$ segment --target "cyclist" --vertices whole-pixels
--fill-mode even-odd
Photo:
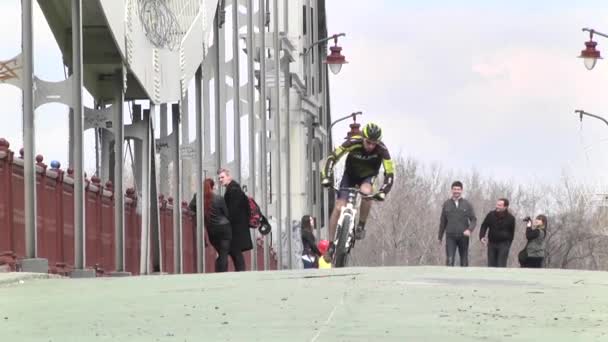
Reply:
[[[344,171],[339,188],[346,188],[360,186],[360,191],[365,194],[371,194],[373,190],[372,184],[374,179],[378,174],[381,166],[384,166],[384,183],[374,199],[383,201],[392,187],[394,175],[394,167],[388,150],[382,141],[382,129],[374,123],[368,123],[363,129],[362,134],[352,136],[333,151],[327,159],[322,175],[321,184],[326,187],[332,186],[333,180],[333,167],[344,155],[348,154]],[[346,203],[348,192],[340,190],[329,224],[329,235],[331,240],[335,235],[335,230],[342,208]],[[371,207],[371,198],[364,198],[360,208],[359,223],[355,231],[355,238],[360,241],[365,235],[365,223]],[[329,249],[333,251],[333,240]]]

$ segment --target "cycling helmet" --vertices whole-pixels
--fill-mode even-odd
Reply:
[[[363,137],[372,141],[381,141],[382,137],[382,131],[380,127],[377,124],[373,123],[367,123],[363,130]]]

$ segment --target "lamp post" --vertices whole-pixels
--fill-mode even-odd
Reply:
[[[337,74],[342,70],[342,65],[348,63],[345,57],[341,54],[342,49],[338,44],[338,38],[347,35],[344,33],[339,33],[327,37],[314,42],[303,50],[302,55],[304,61],[307,61],[309,52],[316,46],[327,42],[333,39],[335,45],[330,47],[331,54],[327,55],[323,63],[327,65],[333,74]],[[325,125],[328,123],[324,120],[317,120],[311,119],[308,124],[310,156],[313,156],[312,143],[312,136],[314,133],[314,127],[317,127],[321,122]],[[325,145],[320,151],[327,150],[329,154],[331,151],[331,130],[332,124],[329,128],[324,140]],[[329,196],[327,192],[323,192],[323,216],[327,219],[329,214],[328,209]],[[326,88],[323,92],[323,105],[325,109],[324,113],[329,113],[329,102],[327,96],[328,92]],[[321,77],[324,83],[328,88],[328,75],[327,68],[322,68]],[[308,170],[309,177],[313,176],[312,167],[312,160]],[[309,192],[314,193],[314,182],[311,182]],[[308,77],[310,71],[305,66],[305,77]],[[312,210],[312,200],[310,200],[308,205],[310,210]],[[317,238],[320,239],[320,230],[317,230]],[[309,90],[307,86],[306,92],[309,94]],[[313,62],[304,65],[311,65]],[[318,161],[316,166],[319,167]],[[329,122],[329,114],[328,119]]]
[[[600,51],[596,49],[597,42],[593,41],[593,36],[596,35],[606,38],[608,38],[608,35],[595,30],[587,28],[583,28],[582,31],[585,32],[589,32],[590,36],[589,41],[585,42],[585,49],[581,51],[581,55],[578,57],[583,59],[585,67],[589,70],[592,70],[596,64],[598,59],[602,59],[601,54],[600,56]]]
[[[602,121],[607,125],[608,125],[608,120],[607,120],[600,116],[590,113],[587,112],[583,110],[575,110],[575,114],[578,114],[582,122],[583,116],[589,116],[598,119]]]
[[[338,74],[341,69],[343,64],[347,64],[348,63],[345,58],[345,56],[341,54],[342,48],[338,44],[338,38],[347,35],[344,33],[338,33],[330,36],[319,40],[310,45],[309,47],[304,49],[304,56],[315,46],[324,43],[333,39],[334,41],[334,46],[331,46],[330,49],[331,53],[328,55],[323,63],[328,65],[333,74]]]
[[[336,120],[331,123],[330,128],[330,129],[334,127],[333,126],[339,122],[343,121],[349,118],[353,118],[354,121],[356,121],[356,117],[357,115],[361,115],[363,114],[362,111],[357,111],[359,112],[354,112],[341,118]]]
[[[339,122],[352,118],[353,122],[350,126],[351,132],[358,129],[359,125],[356,121],[356,116],[364,114],[360,111],[357,111],[333,121],[329,126],[327,134],[326,158],[332,153],[332,149],[331,138],[332,134],[333,126]],[[323,192],[324,200],[324,214],[327,224],[329,221],[330,214],[329,207],[334,207],[335,203],[335,194],[333,188],[329,188]],[[317,239],[320,240],[320,232],[321,231],[317,230]],[[328,239],[332,237],[327,236]],[[350,137],[350,131],[349,134]]]

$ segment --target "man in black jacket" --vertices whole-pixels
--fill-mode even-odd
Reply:
[[[487,246],[488,267],[506,267],[509,253],[510,247],[514,238],[515,224],[515,217],[508,211],[509,203],[507,198],[502,198],[497,201],[495,210],[489,212],[485,218],[481,226],[479,237],[482,243]],[[486,235],[486,230],[489,230],[488,237]]]
[[[250,210],[248,198],[237,182],[233,180],[228,169],[221,168],[218,172],[218,176],[220,183],[226,188],[224,199],[228,208],[229,218],[232,229],[232,238],[229,253],[233,261],[234,265],[236,271],[244,271],[246,267],[242,252],[253,249],[249,225],[249,214]]]
[[[464,267],[468,266],[468,254],[469,238],[476,225],[476,218],[473,207],[467,200],[462,197],[463,184],[459,181],[455,181],[451,187],[452,197],[443,203],[440,221],[438,238],[440,245],[445,232],[446,238],[446,266],[454,266],[456,249],[458,249],[460,258],[460,265]]]

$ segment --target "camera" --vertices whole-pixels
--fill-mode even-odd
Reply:
[[[526,222],[530,222],[532,221],[530,217],[531,216],[527,216],[521,221],[528,223]]]

